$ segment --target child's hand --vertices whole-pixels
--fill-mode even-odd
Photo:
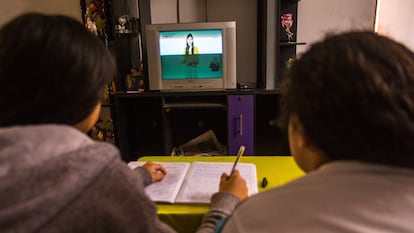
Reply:
[[[153,163],[151,161],[147,161],[143,166],[150,174],[152,178],[152,183],[160,181],[164,178],[167,173],[167,171],[163,166],[159,164]]]
[[[248,190],[246,182],[246,180],[240,176],[240,172],[236,169],[233,173],[233,174],[234,175],[230,176],[225,173],[222,174],[219,189],[220,192],[228,192],[238,197],[242,200],[246,199],[248,196]]]

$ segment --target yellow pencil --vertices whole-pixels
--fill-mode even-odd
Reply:
[[[245,146],[241,145],[237,154],[237,156],[232,168],[231,173],[230,171],[230,176],[232,176],[235,169],[240,158],[244,153],[245,149]]]

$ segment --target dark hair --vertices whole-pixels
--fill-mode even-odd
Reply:
[[[193,36],[190,32],[186,37],[186,47],[185,54],[188,55],[189,46],[187,41],[189,37],[193,38]],[[192,43],[192,47],[191,54],[194,55],[194,40]]]
[[[340,34],[329,36],[324,40],[315,44],[294,63],[282,88],[282,111],[285,117],[295,113],[303,124],[307,138],[327,155],[331,160],[354,160],[414,168],[414,54],[403,45],[383,36],[370,32],[348,32]]]
[[[82,120],[90,113],[103,97],[105,84],[111,81],[115,72],[112,58],[102,41],[87,30],[80,22],[66,16],[52,15],[44,15],[36,13],[27,13],[12,20],[0,29],[0,79],[2,86],[0,101],[0,126],[22,125],[51,123],[72,125]]]

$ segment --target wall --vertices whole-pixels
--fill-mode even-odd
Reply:
[[[181,22],[179,23],[194,22],[200,22],[207,21],[206,14],[206,5],[208,0],[151,0],[151,17],[152,23],[156,24],[161,23],[174,23]]]
[[[49,14],[61,14],[70,16],[79,20],[83,19],[81,18],[80,1],[78,0],[7,0],[2,0],[1,4],[0,13],[0,26],[19,14],[27,12],[39,12]]]
[[[407,46],[412,50],[414,50],[414,16],[413,12],[414,8],[414,0],[379,0],[379,9],[377,13],[377,28],[378,33],[389,36],[398,41],[405,44]]]
[[[177,13],[177,4],[178,4],[177,0],[151,0],[150,2],[151,14],[151,23],[155,24],[166,23],[174,23],[178,22]]]
[[[207,0],[207,21],[236,21],[237,43],[237,82],[256,82],[257,72],[257,17],[257,0]]]
[[[323,38],[328,33],[335,33],[352,29],[365,30],[374,30],[374,25],[376,0],[303,0],[299,2],[298,11],[297,40],[301,42],[307,42],[306,46],[297,46],[297,53],[300,54],[308,48],[310,44]],[[409,2],[413,0],[405,0]]]

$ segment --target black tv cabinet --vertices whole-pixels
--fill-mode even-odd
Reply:
[[[289,152],[286,135],[269,123],[277,116],[278,96],[276,91],[254,90],[228,90],[226,91],[184,92],[147,92],[134,94],[119,92],[115,94],[116,113],[117,115],[115,124],[118,125],[118,139],[123,161],[135,160],[141,156],[156,155],[170,155],[174,146],[180,145],[209,130],[213,130],[219,142],[226,146],[228,155],[236,154],[240,145],[246,145],[246,155],[289,155]]]

